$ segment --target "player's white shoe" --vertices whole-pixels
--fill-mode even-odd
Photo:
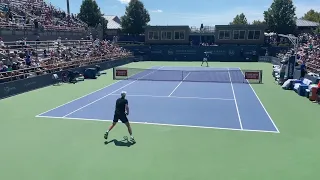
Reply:
[[[130,141],[134,141],[135,143],[135,140],[133,136],[131,136],[130,139]]]

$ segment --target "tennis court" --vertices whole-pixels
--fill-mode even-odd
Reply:
[[[128,69],[126,76],[118,76],[122,81],[113,80],[113,71],[110,69],[96,80],[87,80],[78,83],[47,87],[0,100],[0,179],[23,180],[103,180],[107,179],[126,180],[130,179],[149,180],[206,180],[210,179],[223,180],[284,180],[319,179],[318,170],[320,169],[319,142],[320,137],[319,130],[320,124],[319,117],[315,115],[319,110],[319,106],[314,104],[290,91],[285,91],[275,84],[272,75],[272,65],[267,63],[232,63],[210,62],[210,68],[200,67],[200,62],[136,62],[121,67],[117,70]],[[124,138],[128,133],[126,127],[119,123],[109,134],[109,143],[105,145],[104,133],[110,125],[113,114],[115,99],[119,97],[120,91],[127,91],[131,111],[129,117],[133,121],[132,128],[137,144],[130,144]],[[263,70],[263,84],[248,84],[244,74],[247,70]]]
[[[132,113],[130,116],[130,120],[135,123],[174,126],[194,127],[249,131],[272,132],[279,132],[276,126],[251,86],[247,81],[242,71],[238,68],[176,67],[162,66],[149,69],[116,69],[118,74],[124,71],[127,79],[116,83],[78,99],[48,111],[37,116],[38,117],[61,118],[65,119],[103,121],[107,120],[112,121],[114,112],[113,106],[116,100],[120,96],[121,91],[127,91]],[[127,78],[128,73],[133,75]]]

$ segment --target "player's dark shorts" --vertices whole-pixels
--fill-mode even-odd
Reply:
[[[114,115],[113,122],[118,122],[119,119],[122,123],[127,123],[128,121],[128,119],[125,113],[120,113],[122,114],[115,113]]]

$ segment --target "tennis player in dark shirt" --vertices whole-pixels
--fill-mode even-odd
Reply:
[[[126,97],[126,92],[123,91],[121,94],[121,97],[116,100],[116,103],[114,116],[112,125],[111,125],[106,133],[105,132],[104,138],[107,139],[109,133],[117,123],[119,119],[120,119],[122,123],[123,123],[127,126],[129,134],[130,134],[130,138],[133,142],[134,140],[134,138],[132,134],[132,130],[128,119],[127,116],[128,114],[129,116],[129,111],[128,100],[124,97]]]
[[[209,53],[207,52],[205,52],[205,56],[202,61],[201,65],[202,67],[205,62],[207,65],[207,67],[209,67],[208,60],[209,57]]]

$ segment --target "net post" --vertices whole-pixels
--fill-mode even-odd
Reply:
[[[229,68],[228,66],[227,71],[229,78],[230,83],[232,83],[232,80]]]
[[[115,73],[116,70],[114,66],[113,68],[113,80],[116,80],[115,76],[116,78]]]
[[[243,77],[243,83],[248,83],[248,81],[245,76],[245,74],[241,68],[238,68],[238,69]]]
[[[263,74],[262,76],[263,72],[264,71],[260,70],[260,79],[259,83],[262,84],[262,80]]]
[[[182,69],[181,74],[181,81],[183,81],[184,77],[184,71]]]

